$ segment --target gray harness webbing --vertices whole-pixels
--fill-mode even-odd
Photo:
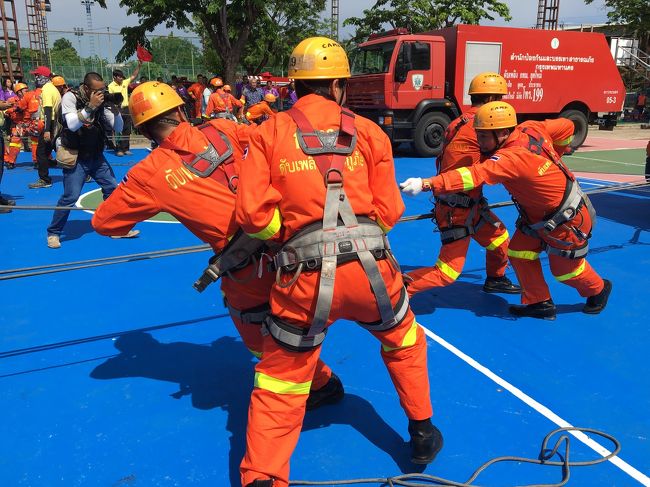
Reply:
[[[239,229],[225,248],[219,253],[210,258],[208,266],[193,286],[199,292],[203,292],[207,286],[216,281],[224,275],[228,274],[231,279],[234,279],[230,273],[244,267],[262,251],[265,246],[265,241],[250,237]],[[251,278],[257,270],[253,268]]]
[[[237,318],[245,324],[249,324],[262,325],[264,322],[270,310],[270,307],[268,303],[254,308],[250,308],[242,310],[235,308],[229,303],[227,299],[223,300],[230,313],[233,317]]]
[[[483,197],[478,201],[472,199],[468,196],[462,196],[472,201],[471,206],[449,205],[445,200],[443,203],[453,207],[471,208],[463,225],[448,227],[439,230],[442,244],[448,244],[475,234],[486,222],[496,227],[500,227],[500,222],[492,217],[490,214],[487,200]],[[475,225],[473,222],[477,213],[481,216]],[[458,194],[447,195],[448,196],[461,196]]]
[[[293,119],[298,127],[297,138],[304,152],[314,157],[318,167],[324,177],[326,188],[326,198],[321,228],[300,232],[285,244],[275,258],[278,275],[277,281],[280,286],[280,272],[295,270],[295,275],[285,287],[292,285],[305,267],[314,269],[320,265],[319,288],[313,320],[308,330],[290,326],[270,316],[267,322],[267,330],[278,341],[296,349],[312,348],[319,345],[324,339],[333,297],[335,277],[339,258],[352,257],[361,263],[376,298],[383,329],[388,329],[398,324],[387,290],[376,261],[376,252],[390,254],[390,248],[383,232],[376,222],[366,219],[360,224],[351,206],[343,187],[343,172],[345,157],[353,153],[356,143],[356,130],[354,126],[354,115],[342,109],[340,130],[329,134],[315,131],[305,116],[294,106],[287,112]]]

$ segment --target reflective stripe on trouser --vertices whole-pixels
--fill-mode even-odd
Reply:
[[[526,235],[517,229],[511,241],[508,254],[522,289],[522,304],[531,304],[550,299],[550,292],[544,278],[539,257],[542,250],[540,240]],[[600,292],[604,285],[602,280],[585,259],[569,259],[554,255],[548,255],[551,271],[554,276],[561,277],[561,282],[575,288],[584,297],[591,296]],[[584,269],[580,270],[584,262]]]
[[[17,137],[11,137],[8,145],[6,154],[5,158],[5,162],[12,164],[15,164],[18,156],[22,149],[22,140]]]
[[[31,148],[32,162],[35,163],[37,162],[37,153],[38,137],[30,137]]]
[[[304,384],[311,380],[320,354],[321,346],[305,352],[291,352],[281,347],[268,335],[263,340],[263,355],[255,370],[263,379],[253,391],[249,410],[246,454],[241,465],[242,486],[257,479],[276,478],[275,487],[287,487],[289,475],[289,460],[297,442],[302,424],[307,396],[304,392]],[[422,329],[414,324],[415,318],[410,308],[405,318],[399,325],[385,332],[371,332],[381,343],[381,355],[397,391],[403,408],[410,419],[424,419],[432,416],[426,360],[426,340]],[[369,323],[379,321],[379,313],[369,284],[359,284],[367,280],[359,262],[351,262],[338,267],[329,323],[338,319],[347,319]],[[315,294],[318,287],[319,272],[308,272],[302,274],[295,284],[284,290],[275,285],[271,293],[271,312],[282,320],[308,327],[315,304]],[[378,263],[393,304],[397,303],[403,283],[399,275],[386,259]],[[272,378],[269,388],[263,388],[267,377]],[[358,344],[349,344],[351,352],[359,349]],[[284,390],[285,394],[273,391]],[[322,346],[327,346],[327,338]]]
[[[234,276],[239,282],[226,276],[222,276],[222,292],[232,307],[241,310],[255,308],[268,303],[271,287],[275,279],[274,273],[264,272],[260,278],[256,277],[250,280],[245,279],[251,275],[255,263],[234,272]],[[238,317],[231,314],[231,318],[240,335],[245,346],[256,358],[261,359],[263,346],[262,342],[261,325],[253,323],[245,323]],[[319,359],[317,363],[311,387],[316,390],[324,386],[330,379],[332,372],[330,368]]]
[[[433,267],[420,268],[406,274],[414,280],[407,288],[410,296],[435,287],[442,287],[453,283],[458,277],[463,269],[470,241],[469,237],[446,244],[443,244],[440,250],[438,260]],[[509,243],[508,232],[502,224],[498,227],[486,222],[471,237],[486,249],[486,274],[491,277],[499,277],[504,275],[508,264],[507,252]],[[499,221],[496,215],[492,214],[493,219]]]

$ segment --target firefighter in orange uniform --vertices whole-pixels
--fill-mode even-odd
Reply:
[[[210,95],[206,109],[206,115],[210,118],[237,118],[235,112],[235,108],[239,109],[243,107],[242,103],[230,94],[231,89],[229,85],[223,85],[221,78],[215,78],[215,91]],[[224,89],[228,87],[227,91]]]
[[[540,258],[541,251],[547,252],[552,273],[558,281],[575,288],[587,300],[582,311],[589,314],[599,314],[605,307],[612,288],[611,282],[600,277],[587,261],[588,243],[595,220],[595,213],[589,199],[582,191],[574,176],[561,159],[561,155],[569,151],[574,129],[572,122],[563,118],[541,122],[525,122],[517,127],[515,108],[505,102],[495,101],[482,106],[475,115],[474,122],[481,153],[492,156],[481,164],[456,169],[424,181],[422,189],[433,191],[436,195],[459,191],[469,191],[482,185],[502,183],[512,196],[519,213],[516,231],[510,243],[508,254],[522,288],[522,306],[510,306],[512,315],[549,319],[556,319],[556,309],[543,276]]]
[[[268,92],[264,97],[264,99],[258,103],[249,107],[245,115],[247,120],[255,124],[259,124],[275,116],[276,112],[272,110],[270,105],[276,102],[276,96]]]
[[[38,93],[34,91],[30,92],[27,91],[27,85],[23,83],[17,83],[14,87],[16,97],[9,100],[15,102],[14,106],[6,112],[13,122],[9,146],[6,156],[6,164],[9,169],[15,168],[16,160],[22,148],[22,139],[29,136],[31,145],[33,162],[35,159],[35,149],[38,142],[39,133],[37,116],[39,111]]]
[[[210,269],[220,268],[214,274],[209,271],[202,276],[200,290],[215,279],[217,274],[222,275],[222,292],[234,323],[247,347],[259,359],[262,350],[260,326],[268,310],[268,302],[273,276],[269,271],[257,277],[257,259],[262,247],[239,231],[235,219],[235,204],[238,166],[248,141],[248,128],[226,120],[213,120],[199,127],[192,127],[187,121],[182,109],[184,102],[171,86],[156,82],[146,82],[136,87],[131,96],[129,106],[134,124],[145,137],[156,141],[159,145],[150,155],[131,169],[109,198],[101,204],[92,219],[93,228],[102,235],[124,235],[138,222],[143,221],[163,211],[171,214],[200,239],[210,244],[218,257]],[[340,399],[343,393],[339,380],[324,363],[319,362],[310,400],[310,408]]]
[[[289,476],[289,460],[297,442],[303,419],[306,399],[328,325],[341,318],[356,321],[381,341],[381,354],[409,420],[412,462],[431,463],[442,446],[442,435],[431,423],[432,409],[429,394],[425,336],[409,306],[401,274],[391,253],[385,233],[397,222],[404,208],[395,179],[390,141],[377,125],[344,109],[345,83],[350,74],[347,56],[338,42],[318,36],[303,41],[291,53],[288,75],[295,79],[299,99],[291,110],[279,113],[251,134],[248,157],[242,167],[237,199],[237,219],[245,232],[254,237],[277,242],[282,246],[273,258],[277,273],[270,297],[271,311],[266,321],[262,360],[256,365],[255,382],[249,410],[246,453],[241,465],[241,482],[246,487],[287,487]]]
[[[412,295],[436,287],[446,286],[456,281],[463,269],[471,237],[486,249],[486,278],[483,288],[484,292],[495,293],[517,294],[521,292],[520,287],[515,285],[505,276],[508,260],[509,235],[505,226],[494,213],[487,208],[488,204],[480,187],[470,191],[436,195],[435,217],[440,233],[442,244],[435,266],[418,269],[407,274],[408,292]],[[506,80],[497,73],[485,72],[474,77],[470,84],[468,93],[471,97],[472,107],[452,122],[447,129],[442,152],[436,161],[438,174],[461,167],[467,167],[481,163],[481,154],[472,123],[477,110],[487,102],[500,100],[507,92]],[[421,191],[423,181],[419,178],[411,178],[400,184],[408,194],[415,195]]]
[[[203,75],[199,74],[197,77],[197,81],[188,87],[188,92],[193,101],[193,118],[201,118],[202,98],[205,87],[205,79]]]

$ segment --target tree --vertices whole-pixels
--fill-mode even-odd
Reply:
[[[137,42],[144,43],[146,33],[153,31],[159,24],[169,28],[176,27],[180,29],[195,30],[204,40],[204,49],[215,53],[218,63],[222,66],[224,78],[229,82],[234,81],[235,72],[240,63],[246,47],[251,39],[251,34],[254,30],[258,36],[253,42],[258,42],[258,38],[266,35],[266,32],[256,30],[259,25],[269,25],[265,22],[258,23],[263,15],[272,18],[275,7],[289,18],[296,18],[305,12],[301,5],[324,5],[324,0],[144,0],[120,0],[120,6],[125,7],[128,13],[139,17],[139,25],[132,27],[125,27],[120,30],[125,44],[118,54],[118,59],[124,60],[134,53]],[[102,7],[106,7],[106,0],[98,0]]]
[[[353,40],[358,43],[364,40],[372,33],[381,31],[387,24],[392,28],[405,27],[411,32],[421,32],[429,30],[452,26],[458,23],[477,24],[483,19],[494,20],[493,13],[507,21],[511,20],[509,9],[505,2],[497,0],[377,0],[374,6],[363,11],[363,17],[350,17],[343,22],[344,26],[350,25],[357,27]]]
[[[639,40],[641,49],[647,52],[650,47],[650,2],[647,0],[604,0],[605,7],[610,11],[607,14],[610,23],[617,23],[625,26],[627,34],[635,35]],[[591,4],[595,0],[585,0],[585,4]]]
[[[50,57],[53,66],[71,66],[80,64],[80,57],[76,50],[68,39],[64,38],[60,38],[54,41],[52,48],[50,50]]]

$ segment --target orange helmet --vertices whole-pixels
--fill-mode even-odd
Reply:
[[[14,92],[17,93],[22,90],[25,89],[29,88],[28,87],[25,83],[19,82],[14,85]]]
[[[271,93],[266,93],[268,94],[264,95],[264,100],[268,102],[269,103],[274,103],[276,100],[276,96]]]
[[[493,72],[485,72],[479,74],[472,79],[468,91],[469,95],[479,94],[494,95],[507,95],[507,82],[500,74]]]
[[[296,79],[326,79],[349,78],[350,74],[349,64],[347,54],[341,45],[337,42],[331,39],[324,37],[311,37],[300,42],[293,50],[289,58],[288,77]]]
[[[65,86],[66,84],[65,79],[61,76],[55,76],[51,78],[51,80],[52,84],[56,87]]]
[[[473,125],[475,130],[495,130],[515,127],[517,124],[516,110],[509,104],[502,101],[495,101],[482,105],[476,112]]]
[[[214,87],[214,88],[218,88],[223,86],[223,82],[221,78],[217,77],[210,79],[210,85]]]
[[[129,101],[129,108],[132,118],[134,126],[138,126],[160,115],[184,104],[183,100],[172,87],[164,83],[155,81],[150,81],[138,85],[133,91]]]
[[[230,85],[227,85],[227,84],[223,86],[223,90],[230,93],[231,89]]]

